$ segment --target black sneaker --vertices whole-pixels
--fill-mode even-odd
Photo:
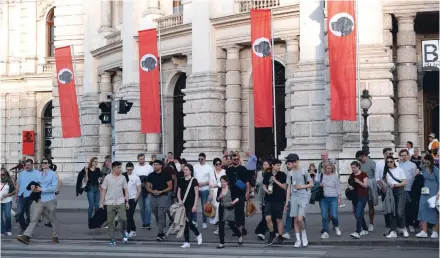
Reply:
[[[247,235],[247,231],[243,226],[242,232],[242,236],[243,236]]]
[[[45,224],[46,227],[52,228],[52,225],[50,221],[49,223]]]
[[[30,238],[27,236],[24,235],[17,237],[17,240],[22,243],[28,245],[30,241]]]
[[[276,237],[275,233],[271,232],[273,233],[270,233],[267,243],[268,246],[269,244],[269,246],[273,244],[276,238]]]
[[[150,224],[146,224],[145,227],[147,230],[151,230],[151,228]]]
[[[157,235],[156,240],[158,242],[162,242],[165,238],[165,234],[161,233]]]
[[[283,237],[282,236],[278,236],[277,240],[275,244],[277,246],[283,246]]]
[[[144,229],[146,229],[147,225],[146,224],[142,224],[141,228]]]

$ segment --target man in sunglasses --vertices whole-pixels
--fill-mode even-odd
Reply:
[[[31,185],[31,191],[36,193],[41,192],[41,199],[37,202],[32,205],[32,216],[31,221],[29,225],[23,234],[16,239],[26,245],[30,243],[30,238],[33,234],[36,227],[44,212],[48,213],[52,227],[53,232],[52,243],[54,244],[58,243],[58,235],[59,225],[56,213],[57,202],[55,193],[57,189],[58,183],[58,178],[56,173],[49,168],[50,164],[49,159],[45,158],[41,161],[42,165],[42,171],[38,172],[38,176],[35,182],[38,182],[40,186]]]
[[[250,195],[250,187],[248,171],[244,166],[240,165],[241,164],[239,155],[236,153],[232,153],[232,164],[226,170],[226,174],[229,179],[229,183],[230,187],[234,187],[237,188],[237,192],[239,199],[238,203],[235,206],[235,220],[237,227],[242,228],[242,235],[247,235],[247,231],[245,227],[245,211],[244,213],[245,205],[245,201],[249,199]]]
[[[383,152],[384,159],[376,162],[375,175],[375,179],[380,190],[379,193],[382,198],[382,202],[385,198],[386,186],[382,180],[385,166],[386,158],[393,155],[392,149],[390,148],[385,148],[384,147]],[[384,216],[386,226],[386,230],[384,234],[385,236],[389,234],[390,230],[390,218],[386,213]]]
[[[27,159],[25,162],[25,170],[24,170],[18,174],[17,185],[17,189],[18,189],[16,198],[17,202],[17,210],[18,218],[20,226],[20,232],[19,237],[23,234],[31,220],[30,212],[30,208],[33,200],[30,200],[30,195],[32,191],[26,189],[30,182],[39,180],[40,172],[34,168],[34,164],[32,159]],[[25,212],[27,217],[25,221],[24,216]]]
[[[207,201],[208,201],[209,195],[209,183],[210,175],[213,171],[214,170],[212,166],[206,163],[206,154],[204,153],[200,153],[199,156],[199,163],[194,165],[194,176],[197,180],[199,185],[199,195],[201,199],[201,203],[202,209]],[[202,214],[203,224],[203,228],[207,228],[207,217],[203,212]],[[193,215],[193,222],[194,220],[197,224],[197,213],[196,213],[194,214]]]

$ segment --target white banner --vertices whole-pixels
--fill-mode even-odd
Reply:
[[[422,63],[423,71],[439,71],[440,66],[439,53],[439,40],[424,40],[426,41],[422,41]]]

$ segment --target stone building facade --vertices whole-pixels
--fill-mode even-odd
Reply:
[[[100,124],[98,103],[107,100],[108,94],[134,102],[129,114],[116,114],[116,160],[134,161],[138,153],[156,154],[172,151],[177,155],[195,161],[199,152],[205,152],[209,159],[219,156],[223,148],[241,151],[251,150],[262,156],[273,155],[274,133],[277,139],[277,156],[284,157],[286,153],[297,152],[304,160],[317,161],[322,150],[328,150],[331,157],[339,160],[340,169],[345,170],[359,148],[359,122],[346,122],[330,121],[329,108],[330,103],[326,5],[324,1],[312,0],[203,0],[79,1],[56,0],[27,3],[18,1],[2,1],[1,33],[11,47],[1,47],[1,151],[1,163],[12,164],[21,156],[21,131],[28,128],[37,131],[36,158],[41,158],[45,148],[50,150],[64,177],[72,176],[83,166],[86,159],[93,156],[101,158],[111,153],[112,136],[111,127]],[[370,111],[369,124],[371,156],[379,159],[383,147],[402,148],[409,139],[418,147],[425,148],[427,134],[438,129],[438,72],[424,72],[421,66],[421,40],[438,39],[439,6],[436,0],[359,0],[358,4],[360,75],[360,88],[369,90],[373,103]],[[273,12],[275,67],[276,130],[255,129],[253,125],[253,103],[250,31],[250,8],[271,8]],[[79,139],[62,139],[57,84],[53,71],[53,61],[40,45],[48,43],[41,30],[49,9],[55,12],[54,46],[74,45],[77,66],[77,80],[83,138]],[[160,31],[161,77],[164,134],[140,134],[138,54],[137,31],[156,27]],[[52,139],[49,148],[44,140],[44,115],[49,102],[53,108],[51,114]],[[18,32],[8,27],[8,22],[15,22],[18,16],[22,25]]]

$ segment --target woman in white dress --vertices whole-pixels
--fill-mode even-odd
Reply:
[[[214,218],[209,218],[209,222],[212,224],[217,224],[218,222],[218,212],[219,204],[216,199],[218,189],[221,188],[220,178],[224,175],[226,175],[226,173],[224,169],[222,169],[222,163],[221,159],[217,158],[216,157],[213,161],[214,168],[213,172],[210,176],[210,183],[209,181],[210,189],[210,194],[209,199],[213,205],[216,209],[216,214]],[[214,230],[214,234],[218,235],[218,229]]]

